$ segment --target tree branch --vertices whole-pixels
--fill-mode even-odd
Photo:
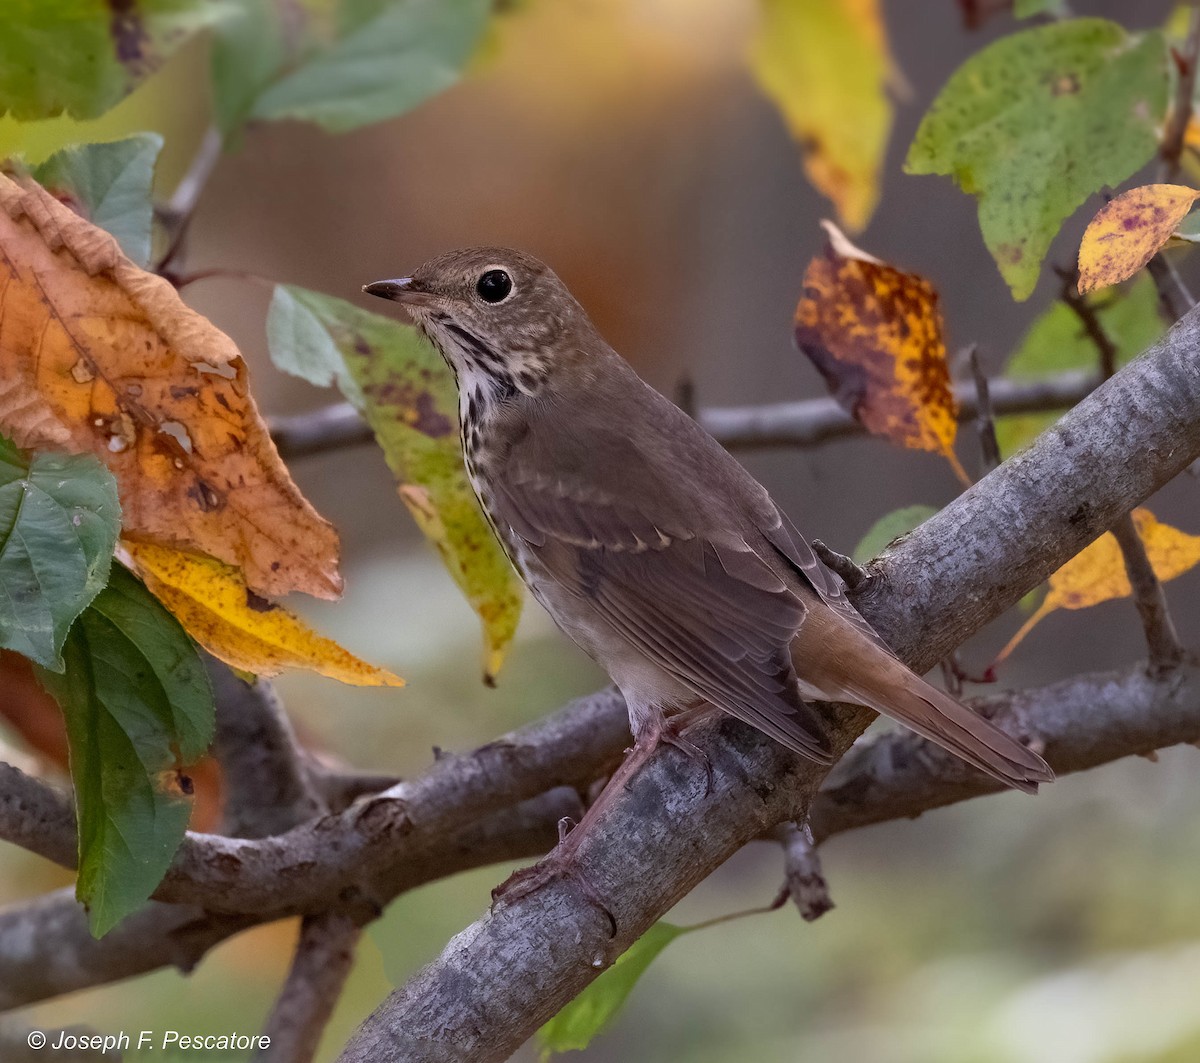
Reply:
[[[362,929],[344,913],[328,912],[303,919],[293,962],[282,990],[263,1030],[270,1037],[269,1050],[256,1052],[256,1058],[273,1063],[311,1063],[352,966],[355,946]]]
[[[169,965],[190,969],[210,947],[247,926],[270,918],[261,914],[227,915],[205,914],[200,907],[153,903],[99,943],[91,937],[82,910],[68,890],[0,913],[0,1010]],[[972,704],[1003,727],[1047,751],[1059,774],[1180,743],[1200,741],[1200,676],[1191,665],[1168,676],[1150,676],[1142,664],[1121,673],[1082,676],[1039,689],[975,700]],[[830,776],[813,806],[811,819],[818,840],[861,826],[918,815],[923,811],[990,792],[989,780],[964,768],[959,761],[905,730],[896,729],[859,742]],[[445,840],[436,877],[446,877],[457,870],[541,854],[555,843],[557,821],[564,815],[577,820],[583,809],[575,789],[562,787],[498,813]],[[540,758],[549,765],[557,757],[573,764],[580,753],[571,742],[557,746],[566,729],[548,730],[530,741],[546,743]],[[343,888],[356,879],[354,867],[343,867],[330,889]],[[619,701],[607,702],[616,731],[625,723],[624,707]],[[593,706],[587,701],[561,711],[592,717]],[[403,839],[378,840],[378,846],[397,845],[405,856]],[[507,780],[497,779],[497,794],[509,791]],[[603,747],[592,754],[595,764],[603,760]]]
[[[306,760],[297,743],[294,731],[270,683],[261,679],[251,684],[238,677],[228,666],[209,656],[206,662],[217,705],[214,751],[223,769],[225,833],[238,837],[257,838],[279,834],[326,811],[327,806],[308,775]]]
[[[451,940],[441,957],[387,999],[347,1046],[341,1063],[379,1059],[488,1061],[503,1060],[681,897],[747,841],[781,821],[804,818],[824,771],[728,718],[698,730],[696,740],[711,758],[712,785],[673,749],[663,750],[644,767],[578,846],[578,868],[614,917],[619,931],[610,939],[608,919],[571,880],[559,880],[497,909]],[[994,618],[1200,454],[1200,314],[1188,314],[1161,343],[1096,390],[1026,450],[995,470],[876,562],[876,576],[856,604],[907,662],[923,671],[984,624]],[[830,708],[830,736],[836,754],[844,753],[872,716],[864,710],[841,706]]]
[[[75,817],[70,798],[66,794],[6,763],[0,761],[0,839],[11,842],[63,866],[74,868],[77,856]]]
[[[259,921],[253,916],[214,915],[198,907],[151,904],[131,915],[98,941],[91,933],[85,912],[68,887],[0,911],[0,1011],[170,966],[187,973],[212,946]]]
[[[759,448],[781,446],[806,446],[864,433],[865,429],[830,398],[744,407],[711,407],[699,410],[698,421],[724,445],[730,448]],[[374,441],[371,431],[350,403],[335,403],[309,413],[270,419],[271,432],[278,451],[287,460]],[[989,382],[993,411],[997,415],[1066,409],[1078,402],[1098,383],[1095,374],[1068,372],[1040,380],[1017,381],[998,378]],[[971,384],[955,387],[960,421],[977,416],[976,388]]]
[[[972,699],[971,707],[1043,753],[1058,775],[1084,771],[1129,755],[1144,755],[1169,746],[1200,740],[1200,665],[1194,655],[1183,666],[1166,675],[1141,665],[1126,671],[1076,676],[1042,688]],[[882,822],[919,816],[926,811],[1003,789],[995,782],[908,730],[886,730],[858,742],[831,773],[811,809],[810,825],[818,845],[836,834]]]
[[[1126,513],[1111,529],[1120,547],[1126,572],[1129,579],[1135,604],[1142,621],[1143,630],[1146,638],[1151,666],[1158,669],[1171,669],[1182,660],[1183,652],[1167,603],[1164,589],[1152,566],[1142,539],[1138,533],[1131,515]]]

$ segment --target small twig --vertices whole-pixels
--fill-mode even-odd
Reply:
[[[1119,545],[1149,649],[1151,668],[1165,670],[1177,666],[1182,659],[1183,653],[1168,607],[1164,590],[1151,565],[1144,545],[1130,514],[1125,514],[1111,529]],[[1101,360],[1101,376],[1105,381],[1116,372],[1116,345],[1088,300],[1078,294],[1072,273],[1068,282],[1066,271],[1059,271],[1064,280],[1062,299],[1076,313],[1096,347]]]
[[[182,253],[188,227],[199,199],[221,155],[223,141],[220,132],[214,127],[210,127],[206,132],[188,169],[169,200],[158,209],[156,213],[168,236],[168,246],[157,266],[157,272],[165,273],[171,265]]]
[[[1172,321],[1177,321],[1195,305],[1195,300],[1170,261],[1166,257],[1164,253],[1159,252],[1148,262],[1146,267],[1155,283],[1162,308]]]
[[[1078,291],[1078,271],[1056,266],[1055,271],[1061,279],[1060,299],[1075,313],[1088,337],[1096,348],[1099,357],[1101,381],[1110,378],[1116,371],[1119,354],[1119,349],[1100,320],[1096,307]]]
[[[179,274],[165,268],[160,268],[159,273],[171,282],[178,290],[200,281],[212,279],[222,279],[245,280],[268,290],[273,290],[276,282],[260,274],[250,271],[220,267],[213,267],[186,274]]]
[[[817,538],[811,544],[814,552],[822,562],[842,579],[848,590],[852,591],[861,587],[872,579],[869,571],[856,563],[853,559],[830,548]]]
[[[299,940],[288,976],[263,1030],[270,1039],[269,1048],[257,1051],[253,1059],[277,1063],[309,1063],[314,1057],[322,1036],[352,967],[355,946],[362,931],[346,914],[331,912],[305,918],[302,922]]]
[[[308,772],[314,786],[332,812],[341,812],[360,797],[381,793],[401,783],[402,778],[393,774],[329,766],[309,759]]]
[[[1190,7],[1188,31],[1182,51],[1173,53],[1177,68],[1177,80],[1175,97],[1160,149],[1160,157],[1162,161],[1161,180],[1168,183],[1174,182],[1179,174],[1187,130],[1193,114],[1193,96],[1197,75],[1198,58],[1200,54],[1200,5],[1193,0]]]
[[[814,921],[835,907],[822,868],[816,844],[807,822],[803,827],[791,822],[780,824],[775,836],[783,845],[785,866],[785,889],[805,922]]]
[[[675,402],[678,407],[691,418],[695,419],[698,411],[695,382],[690,375],[684,375],[678,382],[676,386]]]
[[[1177,72],[1176,93],[1160,147],[1159,182],[1174,183],[1180,172],[1187,131],[1193,116],[1194,104],[1193,99],[1200,60],[1200,5],[1193,0],[1189,16],[1189,25],[1182,51],[1173,51]],[[1165,253],[1161,251],[1147,263],[1147,269],[1155,283],[1162,307],[1172,321],[1177,320],[1196,304],[1194,299]]]
[[[1164,590],[1150,562],[1143,542],[1137,531],[1131,515],[1126,515],[1111,529],[1120,546],[1126,570],[1133,592],[1134,601],[1140,615],[1148,647],[1151,669],[1164,672],[1175,667],[1183,660],[1184,652],[1168,609]]]
[[[976,390],[977,413],[976,426],[980,442],[985,471],[990,471],[998,466],[1002,461],[995,426],[995,422],[991,402],[988,380],[982,368],[977,349],[973,344],[970,355],[970,366]]]

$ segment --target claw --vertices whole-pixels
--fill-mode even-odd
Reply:
[[[557,849],[536,865],[516,870],[502,883],[492,890],[492,911],[499,901],[513,903],[537,891],[554,879],[561,877],[573,881],[587,900],[604,916],[609,925],[611,938],[617,935],[617,925],[614,915],[598,892],[578,869],[573,855],[560,856]]]

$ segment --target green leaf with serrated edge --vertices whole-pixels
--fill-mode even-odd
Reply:
[[[43,453],[29,456],[0,435],[0,647],[12,649],[51,669],[62,669],[61,650],[71,624],[107,583],[111,559],[121,525],[116,483],[110,472],[92,455],[71,456]]]
[[[611,968],[603,973],[538,1031],[537,1037],[542,1049],[540,1058],[543,1063],[556,1053],[585,1049],[619,1011],[638,980],[666,946],[692,928],[660,922],[654,925],[617,959]]]
[[[1065,371],[1095,369],[1098,365],[1098,354],[1095,346],[1084,330],[1075,311],[1060,301],[1055,301],[1032,325],[1006,367],[1003,375],[1011,379],[1033,380]],[[1127,287],[1106,290],[1087,297],[1105,331],[1118,347],[1118,366],[1123,365],[1156,342],[1165,330],[1154,281],[1143,273]],[[1003,455],[1008,456],[1029,443],[1062,415],[1057,412],[1000,416],[996,420],[996,434]]]
[[[63,149],[32,170],[32,176],[58,198],[67,200],[92,222],[116,237],[126,255],[141,267],[148,264],[151,247],[151,226],[153,214],[152,190],[155,163],[163,142],[159,134],[143,133],[121,141],[89,144]]]
[[[66,669],[62,675],[40,670],[41,681],[60,704],[65,715],[78,822],[79,852],[77,895],[88,908],[92,933],[99,938],[146,901],[164,875],[184,834],[190,809],[178,786],[177,769],[196,760],[207,748],[213,729],[213,695],[198,650],[179,624],[128,571],[116,566],[109,583],[71,629],[64,651]]]
[[[6,111],[19,120],[45,119],[66,112],[78,118],[95,118],[110,108],[152,72],[194,33],[236,10],[238,0],[142,0],[120,3],[97,0],[5,0],[0,38],[0,116]]]
[[[1168,98],[1167,52],[1162,34],[1154,31],[1135,38],[1118,25],[1101,19],[1079,18],[1026,30],[999,40],[970,58],[952,76],[922,120],[905,163],[907,172],[947,174],[979,201],[979,219],[984,239],[1017,300],[1028,298],[1036,283],[1044,256],[1062,224],[1089,196],[1105,186],[1117,186],[1154,156]]]
[[[268,346],[277,367],[325,387],[335,380],[368,421],[401,487],[401,496],[483,623],[486,648],[485,676],[493,677],[515,632],[522,604],[522,585],[487,524],[465,475],[458,432],[457,395],[452,374],[432,346],[414,329],[341,300],[293,286],[277,286],[268,317]],[[325,343],[314,333],[314,321],[327,334]]]
[[[266,0],[248,0],[243,17],[221,26],[212,61],[218,123],[228,133],[244,121],[292,119],[312,122],[331,132],[343,132],[402,114],[457,82],[483,38],[494,6],[488,0],[341,0],[328,11],[299,10],[298,25],[282,25],[279,6]]]
[[[866,563],[878,555],[895,539],[908,533],[938,512],[936,508],[925,505],[913,505],[890,512],[876,521],[860,541],[853,552],[853,559],[860,564]]]

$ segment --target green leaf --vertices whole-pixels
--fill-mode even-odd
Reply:
[[[234,0],[141,0],[118,3],[111,0],[6,0],[0,37],[0,115],[7,111],[20,120],[42,119],[66,112],[78,118],[95,118],[113,106],[195,32],[236,9]]]
[[[866,563],[880,554],[893,540],[908,533],[938,512],[936,508],[925,505],[913,505],[890,512],[876,521],[860,541],[853,552],[853,559],[860,564]]]
[[[1026,30],[997,41],[969,59],[952,76],[922,121],[905,162],[907,172],[948,174],[979,201],[979,219],[984,239],[1017,300],[1028,298],[1036,283],[1043,258],[1065,219],[1099,188],[1119,185],[1154,156],[1167,105],[1168,85],[1167,53],[1163,37],[1158,31],[1134,38],[1116,24],[1100,19],[1080,18]]]
[[[268,345],[276,366],[324,387],[337,381],[347,399],[358,407],[370,425],[400,486],[400,495],[483,623],[486,648],[485,677],[494,677],[516,629],[522,602],[522,586],[485,519],[464,472],[458,431],[457,394],[452,374],[434,348],[414,329],[339,299],[292,286],[277,286],[267,319]]]
[[[213,696],[199,653],[179,624],[125,568],[114,567],[111,581],[72,628],[64,650],[66,670],[60,675],[41,670],[40,679],[62,707],[66,721],[79,831],[78,898],[88,907],[92,932],[98,938],[145,902],[164,875],[185,832],[189,811],[178,782],[177,769],[196,760],[207,748],[213,729]]]
[[[1011,379],[1032,380],[1064,371],[1095,369],[1098,363],[1098,354],[1093,342],[1082,328],[1078,317],[1064,302],[1056,301],[1032,325],[1006,367],[1004,375]],[[1087,297],[1101,324],[1118,348],[1117,366],[1123,365],[1156,342],[1165,330],[1154,281],[1144,273],[1125,289],[1110,289]],[[996,419],[997,437],[1002,453],[1007,456],[1025,446],[1062,415],[1056,412],[1003,416]]]
[[[678,937],[693,929],[660,922],[654,925],[617,959],[613,966],[602,974],[539,1030],[537,1036],[542,1048],[540,1059],[544,1063],[554,1053],[585,1049],[619,1011],[638,980],[663,949]]]
[[[244,0],[237,15],[218,24],[214,29],[211,56],[211,70],[214,116],[218,127],[228,138],[244,123],[259,96],[283,68],[287,58],[280,8],[273,0]]]
[[[0,435],[0,647],[12,649],[51,669],[63,668],[62,649],[70,625],[105,586],[120,525],[120,510],[115,479],[95,457],[44,453],[28,456]]]
[[[118,142],[89,144],[62,149],[31,171],[34,178],[60,199],[69,199],[84,216],[116,237],[126,255],[144,268],[150,257],[153,208],[152,191],[155,164],[163,142],[159,134],[143,133]]]
[[[312,122],[331,132],[343,132],[402,114],[456,82],[484,36],[494,5],[488,0],[342,0],[333,9],[335,28],[331,41],[322,31],[322,19],[302,13],[299,45],[293,26],[284,26],[280,20],[295,13],[262,0],[252,0],[244,17],[222,27],[213,59],[217,117],[227,132],[246,120],[298,119]]]
[[[1176,230],[1174,237],[1192,243],[1200,243],[1200,211],[1194,211],[1185,217]]]

